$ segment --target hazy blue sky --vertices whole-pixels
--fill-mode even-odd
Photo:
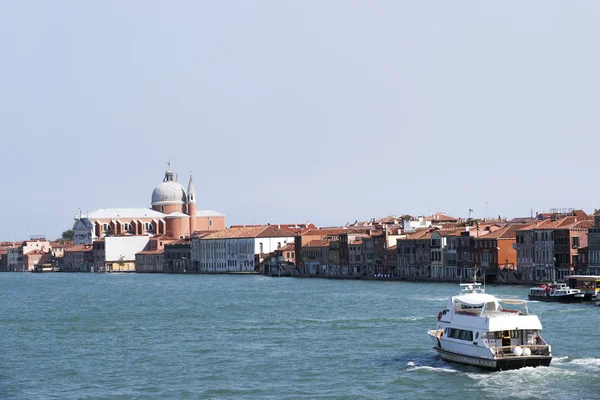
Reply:
[[[598,51],[600,2],[594,1],[209,1],[18,1],[0,1],[0,163],[4,178],[0,199],[0,239],[19,240],[38,233],[53,238],[72,226],[75,208],[148,207],[152,190],[162,179],[168,158],[185,186],[193,169],[199,209],[214,209],[227,215],[230,224],[314,222],[318,225],[333,225],[392,214],[425,214],[441,210],[460,217],[475,209],[474,216],[527,216],[530,211],[561,207],[600,208],[596,150],[600,144],[600,57]]]

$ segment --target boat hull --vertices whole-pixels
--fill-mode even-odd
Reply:
[[[502,358],[484,358],[455,353],[434,346],[440,357],[446,361],[476,366],[482,368],[495,371],[521,369],[519,368],[530,367],[549,366],[552,358],[552,356],[518,356]]]
[[[571,303],[582,302],[585,300],[585,296],[581,295],[578,296],[574,294],[570,295],[558,296],[534,296],[530,295],[528,296],[529,300],[546,302],[550,302]]]

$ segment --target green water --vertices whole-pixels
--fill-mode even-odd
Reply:
[[[551,367],[491,373],[441,361],[432,349],[425,331],[434,327],[438,311],[444,307],[447,296],[457,293],[457,285],[396,282],[278,278],[251,276],[108,274],[40,274],[0,273],[0,399],[200,399],[209,398],[278,399],[413,399],[600,398],[600,347],[597,324],[600,308],[589,304],[529,303],[530,310],[538,314],[544,326],[543,336],[552,345],[554,358]],[[488,292],[503,297],[526,298],[527,287],[488,287]]]

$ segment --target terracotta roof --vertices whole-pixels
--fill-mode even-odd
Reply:
[[[522,224],[534,222],[536,221],[534,218],[530,217],[516,217],[518,218],[514,218],[508,221],[508,223],[515,224]]]
[[[327,236],[343,234],[361,233],[365,233],[366,229],[354,228],[356,227],[350,228],[344,228],[338,227],[340,228],[327,228],[313,229],[303,232],[301,236]]]
[[[398,224],[400,221],[401,223],[401,218],[397,216],[391,215],[378,219],[377,218],[374,222],[378,223],[393,224]]]
[[[458,218],[452,217],[442,212],[438,212],[429,216],[424,219],[425,221],[440,222],[454,222],[458,221]]]
[[[79,244],[78,244],[65,249],[65,252],[74,252],[89,251],[93,251],[93,245]]]
[[[255,226],[251,227],[231,228],[215,232],[204,237],[203,239],[209,240],[210,239],[222,239],[245,238],[275,237],[290,237],[294,236],[290,231],[286,231],[270,226]]]
[[[519,225],[510,224],[505,227],[495,231],[491,232],[486,235],[481,238],[483,239],[516,239],[516,231],[519,230]]]
[[[403,240],[426,239],[431,237],[432,231],[429,229],[420,229],[422,230],[417,230],[416,232],[408,234],[408,236],[404,239],[400,239]]]
[[[164,249],[158,249],[154,250],[145,250],[137,253],[135,254],[144,255],[155,255],[164,254]]]
[[[438,232],[439,235],[443,237],[454,236],[458,235],[460,231],[464,231],[464,229],[462,228],[452,228],[448,229],[440,229],[433,232]]]
[[[571,225],[571,229],[589,229],[594,228],[594,221],[592,220],[586,220],[575,223],[572,227]]]
[[[290,243],[276,250],[284,251],[288,251],[293,250],[295,249],[295,245],[293,243]]]
[[[573,212],[574,216],[581,218],[589,217],[587,216],[589,215],[582,210],[574,210]]]
[[[529,231],[539,229],[545,229],[546,226],[552,223],[552,221],[548,220],[538,221],[537,223],[525,226],[519,226],[516,230],[516,232],[523,231]]]
[[[329,245],[329,241],[327,240],[313,240],[302,246],[304,247],[320,247],[327,246]]]

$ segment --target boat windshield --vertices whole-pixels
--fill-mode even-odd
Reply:
[[[499,299],[498,302],[501,308],[501,311],[505,312],[509,312],[516,313],[520,315],[527,315],[529,314],[527,305],[525,301],[521,300],[503,299]]]

